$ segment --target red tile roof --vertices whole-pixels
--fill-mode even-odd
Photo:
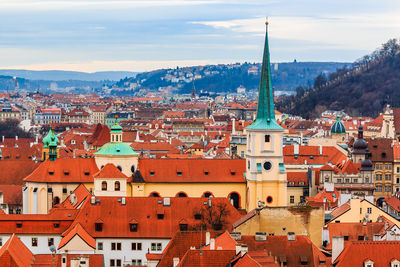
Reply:
[[[35,162],[31,160],[0,160],[0,170],[8,170],[6,171],[0,171],[0,184],[17,185],[23,185],[23,179],[35,170],[40,164]]]
[[[123,238],[129,237],[142,238],[171,238],[179,228],[180,221],[183,219],[187,222],[189,230],[199,228],[205,221],[207,227],[211,227],[206,220],[195,220],[194,215],[198,213],[203,215],[208,208],[208,198],[170,198],[170,206],[163,206],[163,198],[131,197],[125,198],[127,204],[121,205],[121,198],[115,197],[96,197],[99,203],[93,205],[87,200],[83,205],[79,213],[72,226],[73,228],[78,222],[92,236],[96,238],[106,237]],[[232,223],[241,217],[240,213],[232,206],[227,198],[212,198],[212,209],[219,215],[221,208],[226,209],[229,216],[225,216],[223,223],[223,229],[231,230]],[[94,224],[99,218],[103,221],[103,230],[96,233]],[[133,219],[137,222],[138,228],[137,232],[131,232],[129,226]],[[164,218],[159,220],[157,217],[158,212],[163,212]]]
[[[198,248],[204,245],[206,241],[206,231],[200,231],[202,232],[194,231],[196,232],[190,231],[179,231],[175,233],[175,234],[164,250],[162,256],[161,260],[157,266],[160,267],[167,267],[172,266],[173,262],[173,258],[177,257],[182,259],[186,252],[192,247]],[[210,237],[213,238],[220,232],[210,232]]]
[[[250,257],[248,253],[247,253],[242,257],[238,255],[235,259],[231,261],[232,266],[239,267],[256,267],[260,266],[271,267],[279,267],[281,266],[277,263],[274,263],[274,259],[269,259],[272,258],[267,256],[267,257],[270,262],[266,263],[264,261],[263,265],[262,265],[256,261],[256,260],[251,257]]]
[[[64,183],[68,180],[68,183],[88,183],[93,182],[93,174],[97,173],[99,170],[93,158],[85,159],[87,158],[59,158],[54,161],[49,160],[49,159],[44,162],[23,180],[29,182],[56,183]]]
[[[211,266],[220,267],[226,267],[230,262],[235,255],[235,251],[233,250],[188,250],[177,266],[178,267],[207,267]]]
[[[288,186],[308,186],[307,172],[288,172],[287,174],[287,178]],[[303,185],[299,184],[302,183],[303,183]],[[294,183],[293,185],[290,183]]]
[[[58,249],[60,249],[66,245],[68,244],[68,242],[72,240],[75,236],[79,236],[86,244],[94,249],[96,248],[96,242],[94,238],[88,234],[86,230],[78,223],[74,225],[74,227],[70,230],[66,232],[68,232],[61,240],[59,244]]]
[[[267,241],[256,241],[254,236],[242,236],[241,240],[236,242],[240,243],[247,244],[250,257],[257,260],[256,258],[259,253],[270,252],[272,256],[277,257],[280,262],[283,255],[286,258],[288,267],[296,267],[300,266],[300,259],[303,258],[307,260],[308,264],[307,266],[319,267],[320,260],[324,260],[329,267],[330,258],[326,257],[311,241],[307,236],[299,235],[295,235],[295,241],[288,241],[287,236],[267,236]]]
[[[139,162],[139,168],[143,177],[146,182],[162,182],[171,183],[182,182],[193,183],[198,182],[207,183],[244,183],[245,181],[243,174],[245,171],[245,160],[241,159],[141,159]]]
[[[347,156],[341,152],[338,148],[332,146],[326,146],[322,147],[322,154],[320,154],[320,150],[319,146],[299,146],[299,151],[298,156],[294,154],[294,145],[288,145],[283,148],[284,162],[286,164],[304,164],[305,160],[309,164],[324,165],[330,162],[334,164],[342,161],[347,159]]]
[[[384,201],[387,205],[394,209],[395,211],[400,212],[400,195],[399,193],[395,193],[393,196],[385,198]]]
[[[34,260],[34,257],[32,253],[22,242],[14,233],[12,235],[0,250],[0,266],[22,267],[31,266]]]
[[[332,214],[333,218],[335,218],[343,214],[349,210],[351,209],[351,207],[349,203],[346,203],[342,205],[331,212],[331,216]]]
[[[363,263],[368,259],[374,262],[374,266],[391,266],[390,264],[393,259],[400,260],[400,241],[360,241],[358,242],[353,242],[347,246],[335,261],[335,267],[359,266],[363,266]]]
[[[119,170],[114,164],[108,163],[99,171],[92,176],[95,178],[129,178]]]
[[[110,130],[106,125],[98,124],[97,124],[94,132],[92,136],[87,140],[89,144],[91,144],[95,146],[102,146],[107,143],[110,142],[111,139]]]
[[[80,184],[73,192],[76,198],[76,201],[75,201],[71,199],[72,195],[71,193],[62,203],[61,206],[67,209],[75,209],[81,205],[85,200],[91,196],[91,194],[83,184]]]
[[[3,194],[3,203],[7,204],[18,205],[22,205],[22,186],[18,185],[0,185],[0,192],[4,193]]]

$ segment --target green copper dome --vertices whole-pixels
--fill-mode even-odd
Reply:
[[[331,134],[345,134],[346,132],[345,126],[343,124],[340,120],[340,115],[337,115],[337,119],[335,123],[332,125],[331,130]]]
[[[43,139],[43,141],[42,139],[45,148],[48,148],[51,142],[55,142],[57,144],[55,144],[57,147],[58,141],[59,141],[57,136],[52,129],[51,127],[48,133]]]
[[[134,151],[134,150],[129,144],[120,142],[109,142],[104,145],[100,148],[98,152],[95,153],[95,155],[103,155],[122,156],[129,156],[138,155],[138,153]]]

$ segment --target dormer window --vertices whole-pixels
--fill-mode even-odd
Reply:
[[[177,171],[177,175],[180,176],[182,176],[182,172],[181,171]]]
[[[59,228],[60,226],[60,224],[59,223],[55,223],[53,224],[54,228]]]
[[[102,232],[103,227],[103,223],[99,222],[96,222],[95,225],[95,231],[98,232]]]
[[[391,267],[400,267],[400,261],[396,259],[392,259],[391,263]]]
[[[17,222],[16,224],[16,228],[22,228],[22,222]]]
[[[266,143],[270,142],[270,135],[265,135],[264,138]]]
[[[150,175],[153,176],[155,175],[155,172],[154,171],[150,171]]]
[[[366,260],[365,262],[364,260],[364,267],[374,267],[374,262],[370,260]]]
[[[138,226],[138,224],[136,223],[130,223],[130,232],[137,232]]]
[[[180,231],[187,231],[188,229],[188,224],[184,223],[182,223],[178,226],[180,227]]]
[[[90,172],[89,171],[85,171],[84,174],[85,176],[89,176],[90,174]]]

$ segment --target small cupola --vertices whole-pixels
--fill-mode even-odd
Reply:
[[[346,134],[346,130],[344,125],[343,124],[340,119],[340,115],[338,113],[336,122],[332,125],[331,130],[331,134]]]
[[[111,135],[111,142],[122,142],[122,130],[123,128],[119,125],[118,120],[118,115],[116,115],[115,118],[114,124],[112,125],[110,133]]]

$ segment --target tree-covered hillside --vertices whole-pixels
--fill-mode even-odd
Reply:
[[[335,110],[343,110],[351,115],[376,116],[381,112],[385,104],[390,104],[393,106],[400,106],[400,62],[399,43],[396,39],[392,39],[371,54],[365,56],[354,63],[352,69],[343,68],[329,75],[319,75],[314,81],[313,87],[298,87],[296,96],[290,97],[286,100],[277,104],[277,106],[280,111],[302,116],[306,118],[317,117],[322,112],[328,109]]]

